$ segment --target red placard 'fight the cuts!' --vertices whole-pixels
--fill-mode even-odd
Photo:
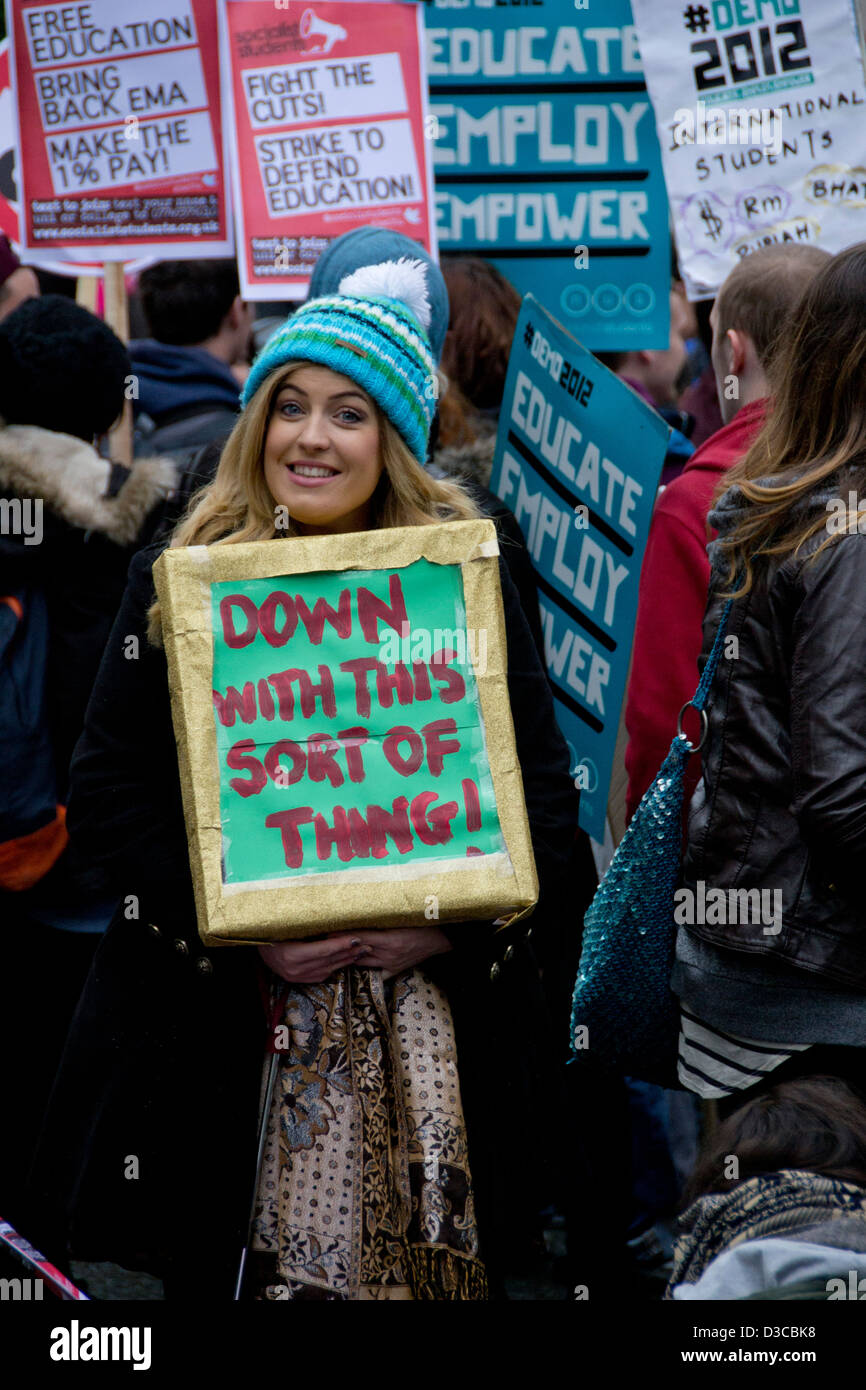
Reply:
[[[224,103],[232,131],[231,152],[238,223],[238,257],[243,293],[257,299],[305,298],[312,268],[330,240],[355,227],[372,225],[402,231],[435,254],[430,157],[425,139],[426,85],[421,59],[423,31],[420,5],[298,2],[277,9],[270,1],[227,0],[223,36]]]

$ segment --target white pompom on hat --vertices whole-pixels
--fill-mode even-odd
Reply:
[[[426,333],[431,325],[431,307],[427,287],[426,266],[422,260],[405,257],[399,259],[361,267],[343,277],[339,284],[338,293],[360,298],[385,298],[400,301],[413,313]]]

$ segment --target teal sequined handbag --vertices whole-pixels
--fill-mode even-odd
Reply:
[[[705,705],[716,669],[733,600],[728,600],[695,695],[681,710],[676,734],[661,769],[640,802],[585,915],[582,948],[573,997],[570,1042],[574,1061],[584,1058],[623,1075],[676,1088],[680,1006],[669,986],[675,950],[674,893],[679,883],[682,853],[683,778],[690,754],[702,746],[707,728]],[[702,729],[700,742],[693,746],[682,731],[682,717],[689,705],[701,713]]]

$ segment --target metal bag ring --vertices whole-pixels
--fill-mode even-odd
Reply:
[[[690,752],[698,751],[703,747],[708,731],[708,718],[705,709],[702,708],[698,711],[701,717],[701,734],[699,742],[696,744],[689,743],[682,729],[682,721],[685,711],[689,708],[696,708],[691,701],[687,701],[683,706],[678,716],[677,727],[678,736],[685,739]]]

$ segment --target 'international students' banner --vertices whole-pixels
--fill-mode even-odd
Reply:
[[[26,261],[47,264],[58,259],[81,261],[130,260],[149,253],[172,258],[228,255],[234,250],[222,164],[219,67],[215,0],[88,0],[84,3],[46,3],[42,0],[16,0],[8,9],[13,90],[18,119],[21,244]]]
[[[536,902],[537,884],[507,690],[505,641],[495,527],[487,520],[344,535],[165,551],[153,568],[162,614],[200,935],[209,941],[285,939],[360,926],[381,927],[521,915]]]
[[[548,670],[553,689],[558,721],[570,748],[571,773],[581,791],[580,824],[596,840],[603,843],[609,783],[637,611],[639,575],[670,428],[658,414],[583,348],[530,294],[524,299],[511,353],[490,486],[512,510],[523,531],[536,572]]]
[[[667,200],[653,114],[646,88],[629,1],[533,0],[532,5],[494,4],[489,0],[433,0],[426,8],[427,60],[435,157],[437,230],[441,250],[485,255],[523,292],[531,291],[594,350],[668,348],[670,268]]]
[[[258,300],[306,297],[312,267],[331,239],[362,225],[399,230],[435,253],[435,232],[432,225],[432,172],[424,130],[427,96],[421,57],[423,27],[420,5],[290,0],[276,8],[272,0],[226,0],[223,45],[226,108],[232,123],[233,172],[238,223],[238,256],[243,292]]]
[[[632,0],[649,89],[655,110],[681,268],[691,298],[711,298],[737,262],[757,248],[778,243],[816,244],[833,253],[863,239],[866,202],[866,84],[851,0],[711,0],[706,4],[660,6],[656,0]]]

